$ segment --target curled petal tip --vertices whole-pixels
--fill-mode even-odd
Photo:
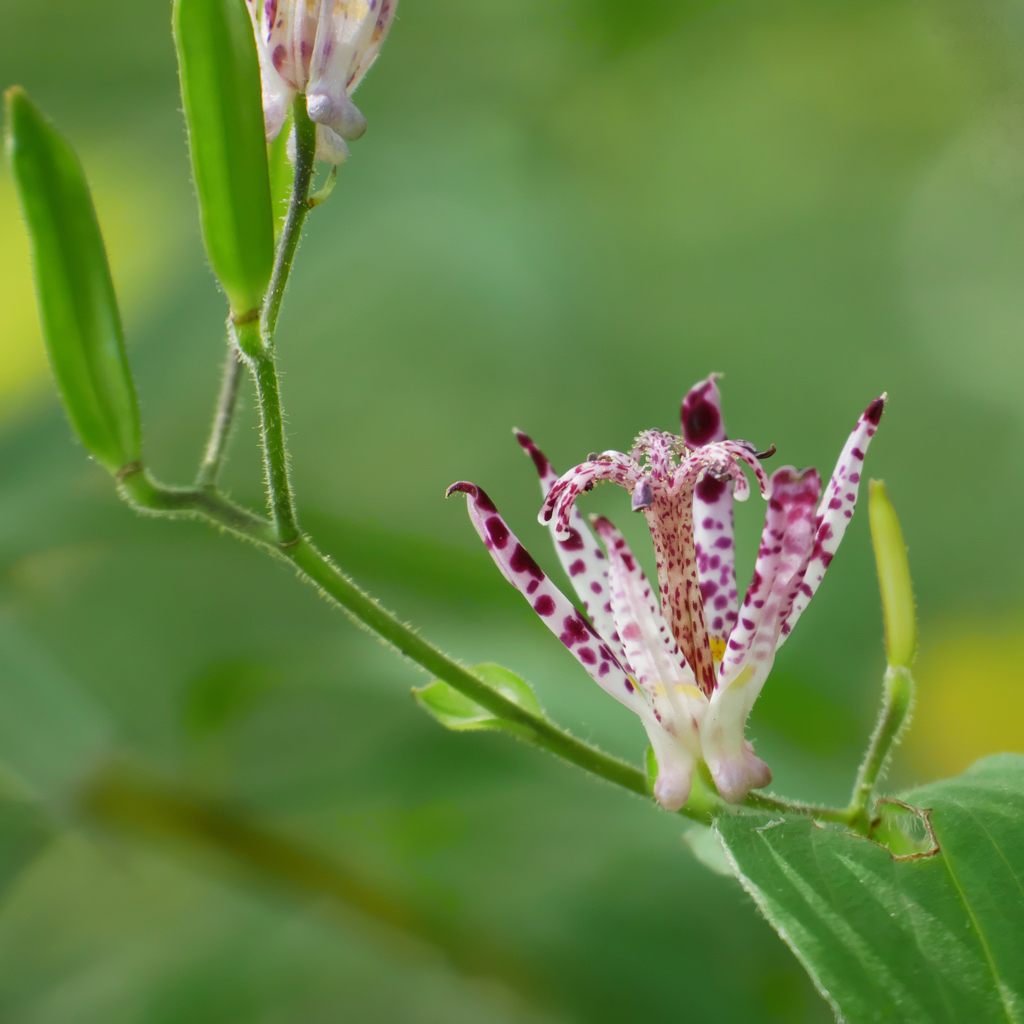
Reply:
[[[465,493],[475,498],[479,489],[472,483],[463,481],[459,481],[449,486],[446,491],[445,496],[447,499],[456,493]]]
[[[754,457],[760,460],[763,460],[772,457],[777,451],[777,447],[773,442],[769,448],[762,452],[755,452]]]
[[[877,425],[881,419],[887,399],[887,393],[883,393],[880,397],[874,400],[866,409],[864,415],[871,423]]]

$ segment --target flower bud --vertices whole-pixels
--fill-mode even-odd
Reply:
[[[348,154],[347,142],[360,138],[366,130],[366,120],[349,97],[377,57],[394,17],[397,0],[247,0],[257,40],[263,87],[263,103],[268,141],[277,137],[296,92],[306,94],[308,116],[317,124],[317,157],[336,164],[346,161]]]
[[[882,481],[870,480],[869,516],[878,572],[883,609],[888,662],[891,666],[909,668],[916,653],[916,617],[913,592],[906,549],[899,520]]]
[[[21,88],[6,91],[6,144],[13,178],[32,245],[32,259],[44,337],[57,385],[70,423],[85,447],[113,475],[141,460],[141,427],[136,395],[125,350],[121,323],[103,241],[82,167],[71,147],[51,126]]]
[[[233,317],[244,317],[259,309],[272,274],[274,258],[274,236],[266,146],[263,136],[260,97],[260,72],[249,23],[241,0],[174,0],[172,19],[192,166],[200,212],[203,240],[211,265],[229,300]]]

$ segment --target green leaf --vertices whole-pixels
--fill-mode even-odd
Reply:
[[[504,730],[520,737],[530,738],[531,730],[526,726],[499,718],[456,690],[445,682],[438,680],[425,687],[412,690],[417,702],[443,726],[456,731],[468,731],[494,729]],[[472,667],[473,673],[505,696],[533,714],[543,717],[543,712],[529,684],[506,668],[491,662]]]
[[[32,244],[33,262],[43,332],[53,370],[70,423],[86,448],[112,473],[141,459],[141,431],[138,405],[125,350],[121,323],[103,241],[81,164],[70,146],[51,126],[21,88],[12,88],[6,92],[6,143],[13,177]]]
[[[719,818],[715,826],[742,883],[772,925],[789,944],[842,1020],[941,1023],[1017,1022],[1024,1019],[1024,756],[1005,754],[980,761],[960,777],[926,786],[903,796],[918,827],[901,829],[892,804],[880,803],[886,814],[878,838],[889,837],[896,852],[836,827],[822,827],[808,819],[763,815]]]
[[[174,0],[173,24],[185,114],[188,125],[193,171],[199,202],[203,237],[210,262],[227,295],[234,315],[239,318],[260,308],[271,275],[274,257],[274,228],[259,69],[254,33],[244,0]]]

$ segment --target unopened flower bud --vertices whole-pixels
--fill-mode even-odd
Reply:
[[[360,138],[366,130],[365,118],[349,97],[377,57],[394,17],[397,0],[247,0],[257,39],[262,78],[264,111],[268,142],[280,133],[288,109],[297,93],[305,93],[308,115],[317,125],[317,157],[336,164],[346,161],[348,154],[347,142]]]
[[[897,514],[887,494],[884,481],[870,480],[869,517],[878,571],[883,610],[888,661],[891,666],[909,668],[916,653],[916,617],[913,592],[905,543]]]

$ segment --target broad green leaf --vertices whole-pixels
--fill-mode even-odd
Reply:
[[[982,760],[958,778],[936,783],[906,794],[902,799],[930,822],[931,835],[897,834],[899,855],[872,841],[806,819],[764,815],[720,818],[715,826],[745,888],[801,961],[841,1020],[956,1024],[1024,1021],[1024,756],[1004,754]],[[889,810],[886,835],[895,835],[891,806]]]
[[[274,257],[274,230],[259,67],[254,34],[244,0],[175,0],[173,16],[174,36],[178,55],[180,79],[204,241],[210,262],[228,297],[235,317],[259,309],[271,275]]]
[[[77,156],[19,87],[6,92],[6,141],[11,168],[31,242],[40,314],[49,357],[69,420],[84,445],[112,474],[141,458],[141,429],[136,395],[124,346],[122,328],[106,253],[85,176]]]
[[[528,737],[530,730],[526,726],[499,718],[456,690],[445,682],[438,680],[425,687],[412,690],[417,702],[445,727],[457,731],[469,731],[491,729],[501,729],[518,736]],[[472,672],[523,708],[539,716],[543,716],[543,712],[529,684],[506,668],[496,664],[488,663],[473,667]]]

